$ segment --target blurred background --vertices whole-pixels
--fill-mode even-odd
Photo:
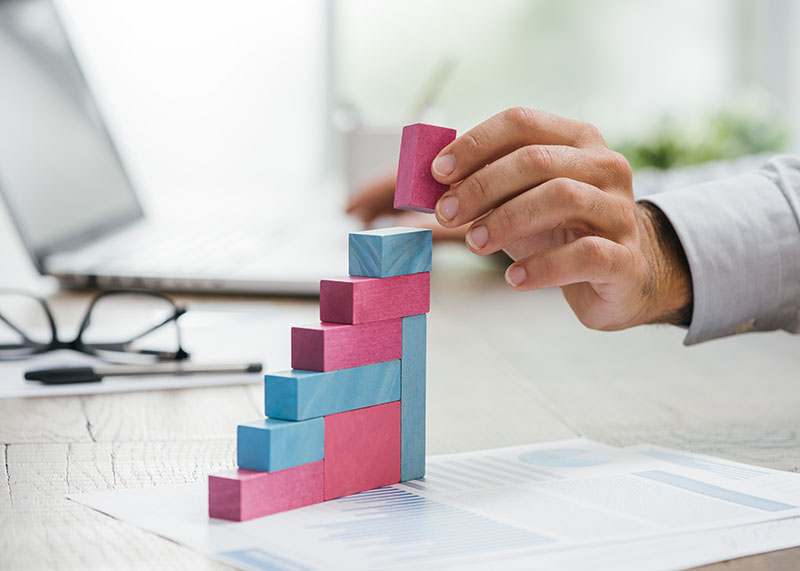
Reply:
[[[406,0],[402,2],[345,0],[266,1],[232,0],[223,3],[200,0],[58,0],[57,4],[105,118],[147,206],[154,207],[168,195],[276,192],[275,180],[292,188],[330,188],[317,182],[335,179],[337,188],[354,187],[396,162],[400,126],[421,119],[465,130],[504,108],[521,104],[596,123],[612,148],[623,151],[636,168],[665,168],[792,148],[800,142],[800,45],[800,0],[603,0],[493,0]]]

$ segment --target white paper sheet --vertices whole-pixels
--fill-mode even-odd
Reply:
[[[484,567],[502,561],[502,568],[553,568],[665,569],[678,568],[800,544],[800,514],[800,475],[761,468],[650,446],[619,449],[583,439],[429,458],[426,478],[239,524],[207,518],[206,482],[153,489],[75,495],[72,499],[243,569],[358,569]]]
[[[234,307],[222,305],[216,306],[207,304],[201,309],[192,309],[180,319],[185,348],[190,352],[193,362],[240,363],[261,362],[265,369],[278,370],[289,368],[290,342],[290,328],[297,316],[281,309],[276,305],[260,303],[251,307],[240,304]],[[45,385],[24,379],[24,373],[29,370],[60,366],[85,366],[99,363],[94,358],[72,351],[62,350],[19,361],[0,362],[0,398],[64,396],[133,391],[172,389],[254,383],[263,382],[263,374],[196,375],[178,376],[174,375],[106,378],[102,382],[61,385]]]

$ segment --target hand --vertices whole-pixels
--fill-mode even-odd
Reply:
[[[397,174],[393,171],[389,171],[379,177],[371,181],[352,196],[346,207],[346,212],[360,219],[366,225],[370,225],[378,216],[397,214],[393,207],[393,199]]]
[[[396,210],[393,206],[396,178],[396,172],[390,171],[371,182],[357,192],[350,200],[346,208],[346,212],[361,219],[366,227],[370,226],[379,218],[383,216],[390,216],[394,218],[393,225],[432,229],[434,240],[455,240],[464,241],[466,226],[454,228],[444,228],[440,225],[428,214],[406,211]]]
[[[532,290],[559,285],[578,318],[591,329],[616,330],[644,323],[685,321],[691,305],[691,280],[682,248],[666,218],[653,206],[634,202],[631,167],[622,155],[609,150],[596,127],[541,111],[515,107],[493,117],[464,134],[442,150],[432,164],[432,174],[441,183],[454,185],[437,203],[436,218],[447,229],[471,223],[466,239],[469,249],[482,256],[502,249],[516,261],[506,271],[506,283],[517,290]]]

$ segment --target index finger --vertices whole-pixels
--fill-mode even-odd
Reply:
[[[463,179],[484,166],[524,146],[531,145],[558,145],[587,148],[601,146],[605,147],[605,142],[597,129],[591,124],[558,116],[549,112],[521,107],[517,107],[498,113],[457,138],[443,149],[433,161],[431,169],[435,179],[444,184],[451,184]]]

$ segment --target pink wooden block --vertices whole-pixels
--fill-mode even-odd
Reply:
[[[401,466],[401,401],[325,416],[325,461],[324,498],[327,500],[399,482]]]
[[[402,134],[398,171],[394,201],[394,208],[432,213],[439,198],[449,189],[449,185],[441,184],[434,179],[431,170],[433,160],[441,150],[456,138],[456,130],[427,124],[418,123],[404,127]]]
[[[324,322],[358,324],[427,313],[430,308],[430,279],[428,272],[383,278],[355,277],[320,281],[320,319]]]
[[[331,371],[398,359],[402,356],[402,318],[393,319],[355,325],[340,324],[323,322],[318,324],[292,328],[291,336],[292,348],[292,368],[310,371]]]
[[[237,469],[209,476],[209,516],[234,521],[243,521],[283,511],[294,509],[323,501],[324,460],[273,472],[266,472]]]

